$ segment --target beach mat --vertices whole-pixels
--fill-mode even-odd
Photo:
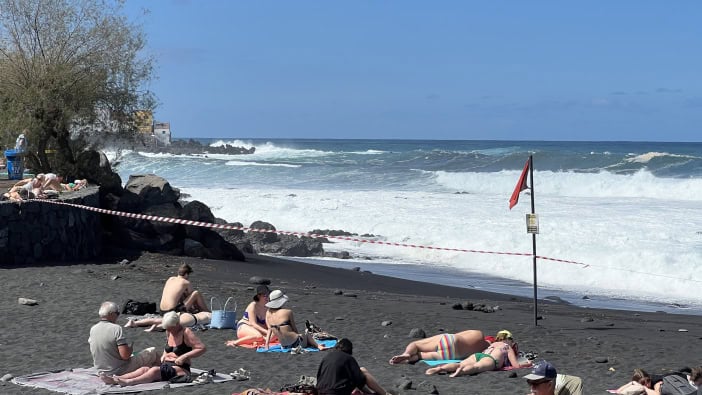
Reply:
[[[459,363],[462,361],[457,359],[452,359],[450,360],[423,360],[419,361],[422,362],[430,366],[435,366],[452,363]]]
[[[291,352],[292,348],[287,347],[283,347],[279,344],[271,346],[267,349],[263,347],[259,347],[256,351],[260,353],[272,352],[283,353],[287,353]],[[326,347],[331,348],[335,346],[338,340],[318,340],[317,343]],[[305,353],[306,352],[315,352],[320,351],[318,348],[308,347],[303,349]]]
[[[90,368],[86,369],[80,368],[56,372],[43,372],[12,378],[14,384],[35,388],[42,388],[51,391],[67,394],[75,395],[132,393],[146,391],[163,389],[167,384],[171,388],[175,388],[193,385],[201,385],[196,383],[180,383],[170,384],[166,381],[148,383],[125,387],[113,386],[103,383],[97,375],[97,370]],[[214,383],[219,383],[234,380],[231,376],[221,373],[217,373],[214,378]],[[193,377],[208,371],[192,368],[191,373]]]

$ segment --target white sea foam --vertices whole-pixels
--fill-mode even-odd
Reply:
[[[566,289],[584,293],[702,305],[702,298],[697,291],[702,279],[699,274],[702,253],[699,249],[700,237],[695,231],[702,229],[702,219],[688,215],[701,207],[698,202],[679,202],[675,204],[646,198],[589,198],[562,196],[543,196],[537,206],[541,227],[538,239],[538,255],[581,262],[590,266],[539,260],[539,280],[541,285],[557,289]],[[315,229],[342,229],[360,234],[371,233],[391,242],[488,251],[530,253],[532,240],[525,232],[524,213],[528,211],[528,197],[511,211],[506,208],[509,192],[497,194],[461,194],[402,191],[328,191],[273,189],[188,189],[183,190],[196,199],[215,206],[215,215],[247,225],[256,220],[268,221],[281,230],[305,232]],[[414,263],[452,268],[460,272],[490,273],[502,277],[529,282],[531,278],[531,257],[428,250],[353,242],[339,242],[326,248],[344,249],[356,254],[386,258],[396,262]],[[665,282],[665,287],[645,286]],[[221,202],[235,202],[229,206]]]
[[[298,165],[279,163],[266,163],[247,161],[230,161],[225,164],[231,166],[252,166],[275,167],[281,167],[298,168],[302,165]]]
[[[535,172],[535,196],[599,197],[604,198],[649,198],[654,199],[699,201],[702,188],[702,179],[678,178],[657,178],[647,171],[641,170],[633,174],[625,175],[606,172],[588,173],[539,171]],[[428,173],[434,173],[437,184],[451,190],[490,194],[498,194],[507,191],[510,184],[515,184],[521,171],[504,171],[492,173],[454,172],[437,171]]]
[[[695,156],[674,154],[669,153],[665,152],[646,152],[648,153],[637,155],[632,154],[631,153],[632,157],[626,158],[625,161],[632,163],[649,163],[652,159],[660,157],[686,158],[689,159],[701,159]]]

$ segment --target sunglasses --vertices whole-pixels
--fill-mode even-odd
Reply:
[[[539,380],[527,380],[528,385],[537,386],[547,383],[549,383],[553,380],[549,379],[543,379]]]

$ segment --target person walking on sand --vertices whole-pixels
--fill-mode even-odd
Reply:
[[[318,343],[314,340],[312,333],[299,334],[294,319],[292,310],[288,309],[283,309],[282,306],[288,301],[288,297],[281,290],[273,290],[269,296],[269,300],[265,305],[269,309],[266,314],[266,322],[269,329],[266,336],[264,348],[268,349],[272,336],[275,335],[278,339],[282,347],[290,348],[294,348],[299,346],[303,348],[312,347],[322,350],[326,348]]]
[[[183,263],[178,270],[178,275],[170,277],[166,282],[164,286],[160,303],[160,309],[163,314],[171,311],[182,312],[197,313],[202,311],[207,312],[211,312],[207,306],[201,293],[193,289],[189,277],[193,270],[188,264]]]
[[[458,359],[462,360],[475,353],[484,350],[489,346],[489,342],[485,339],[482,331],[478,330],[466,330],[455,334],[440,334],[427,338],[414,341],[408,344],[403,353],[392,357],[388,363],[393,364],[414,363],[420,360],[449,360]]]
[[[463,375],[471,375],[486,371],[497,370],[507,366],[520,367],[526,367],[531,366],[531,362],[521,365],[513,348],[514,341],[510,331],[503,330],[498,332],[494,342],[487,348],[481,352],[474,353],[459,363],[450,363],[427,369],[426,374],[431,375],[443,372],[453,372],[450,377],[455,377]]]
[[[360,366],[352,355],[353,345],[349,339],[343,338],[338,341],[336,345],[322,360],[318,368],[317,375],[317,382],[316,387],[318,395],[350,395],[356,391],[364,394],[370,392],[381,395],[389,394],[366,369]],[[367,390],[363,389],[367,386]]]
[[[253,300],[247,307],[237,325],[236,329],[237,339],[227,341],[224,345],[235,347],[243,343],[248,343],[259,339],[263,341],[268,332],[268,327],[266,323],[266,314],[268,309],[266,306],[270,292],[269,288],[265,285],[259,285],[256,290],[256,295],[253,296]]]
[[[100,379],[107,384],[117,384],[121,386],[127,386],[160,381],[168,381],[176,377],[190,374],[191,360],[205,353],[206,347],[191,330],[180,325],[180,318],[177,312],[170,312],[164,315],[161,325],[167,330],[167,343],[160,360],[160,366],[142,367],[122,375],[114,375],[100,374]]]
[[[123,374],[144,366],[153,366],[159,363],[159,354],[152,348],[143,350],[132,357],[133,347],[125,336],[121,326],[116,324],[119,314],[119,308],[114,302],[106,301],[101,304],[98,313],[101,321],[91,327],[90,334],[88,341],[93,359],[93,365],[100,373],[111,374]]]

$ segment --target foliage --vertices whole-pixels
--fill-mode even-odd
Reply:
[[[144,88],[153,77],[153,58],[142,54],[146,42],[142,27],[129,21],[123,13],[123,2],[118,0],[0,0],[0,142],[12,146],[19,131],[26,130],[29,147],[27,158],[30,167],[40,172],[52,170],[80,177],[86,174],[75,174],[77,157],[90,141],[96,141],[95,136],[129,135],[135,131],[134,121],[131,114],[136,110],[152,110],[155,105],[153,94]],[[55,157],[49,161],[46,150],[55,150]]]

